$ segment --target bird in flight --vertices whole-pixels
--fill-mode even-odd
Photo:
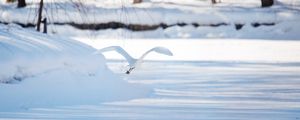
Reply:
[[[143,60],[149,53],[154,52],[170,56],[173,56],[173,53],[168,49],[164,47],[155,47],[151,49],[146,52],[140,57],[137,59],[134,58],[127,53],[122,47],[118,46],[109,46],[111,47],[106,47],[99,50],[97,52],[103,53],[104,52],[114,51],[118,53],[124,57],[127,61],[129,65],[129,69],[126,72],[126,74],[130,74],[131,71],[137,67],[135,66],[137,66],[142,63]]]

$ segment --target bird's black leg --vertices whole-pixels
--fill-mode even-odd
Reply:
[[[130,72],[135,68],[133,67],[131,68],[125,72],[127,73],[125,74],[130,74]]]

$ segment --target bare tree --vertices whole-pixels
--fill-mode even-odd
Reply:
[[[21,8],[26,6],[26,1],[24,0],[18,0],[18,4],[17,7],[20,8]]]
[[[269,7],[273,5],[274,4],[274,0],[261,0],[261,4],[262,2],[261,7]]]

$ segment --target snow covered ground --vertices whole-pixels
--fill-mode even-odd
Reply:
[[[162,46],[170,49],[174,54],[173,56],[163,56],[155,54],[150,54],[145,58],[148,60],[168,60],[175,61],[173,60],[182,61],[241,61],[264,62],[300,62],[300,41],[278,40],[246,39],[145,39],[107,39],[109,40],[102,39],[80,38],[74,37],[74,39],[78,40],[94,47],[95,48],[100,49],[109,46],[121,46],[130,54],[135,58],[139,58],[143,53],[152,48],[156,46]],[[109,52],[104,54],[107,59],[124,59],[123,57],[115,52]]]
[[[143,120],[162,119],[187,119],[191,120],[202,119],[253,119],[253,117],[260,120],[271,119],[278,119],[282,120],[299,119],[300,105],[299,79],[300,65],[299,51],[300,41],[262,40],[209,40],[205,39],[185,40],[90,40],[82,38],[76,38],[94,47],[99,49],[103,47],[114,45],[119,45],[125,48],[132,56],[137,57],[141,55],[147,49],[157,45],[168,47],[174,53],[174,57],[165,57],[151,54],[145,58],[148,60],[157,60],[155,61],[145,61],[142,66],[137,68],[129,75],[124,74],[127,63],[121,60],[120,55],[109,53],[104,54],[107,59],[119,59],[106,61],[109,68],[124,80],[132,84],[142,84],[150,87],[154,89],[152,94],[136,96],[129,100],[121,100],[144,88],[128,90],[126,87],[125,91],[132,91],[125,94],[119,93],[121,89],[114,87],[117,82],[107,83],[107,90],[103,94],[95,93],[89,93],[95,89],[102,89],[98,88],[98,84],[104,84],[97,79],[102,75],[88,76],[79,72],[71,73],[63,69],[26,79],[22,83],[7,85],[2,83],[0,95],[5,96],[1,104],[0,118],[5,119],[117,119],[139,119]],[[117,101],[103,100],[102,96],[107,96],[107,93],[115,96]],[[59,104],[53,102],[53,98],[57,97],[66,100]],[[38,96],[43,96],[44,105],[37,105],[41,99],[37,99]],[[48,89],[52,93],[60,93],[59,96],[48,94],[44,94]],[[65,91],[66,84],[70,84],[73,86],[69,91]],[[87,104],[66,104],[70,101]],[[61,76],[63,76],[65,81],[60,85],[55,82],[61,83]],[[65,94],[74,93],[74,96],[67,96],[67,100]],[[12,110],[7,109],[13,106],[19,108]],[[78,84],[72,83],[74,79],[79,82]],[[32,90],[40,91],[42,88],[42,92],[32,92]],[[90,95],[100,97],[98,100]],[[12,91],[19,96],[11,95]],[[86,80],[90,81],[83,87]],[[45,81],[50,84],[43,85]],[[57,86],[54,88],[49,88],[49,86]],[[74,86],[80,86],[81,90]],[[17,92],[24,89],[25,92]],[[88,90],[88,92],[82,92],[82,90]],[[60,89],[56,90],[58,84]],[[109,74],[104,73],[104,77]],[[111,76],[108,81],[112,81]],[[41,82],[33,82],[38,80]],[[26,92],[26,88],[30,90]],[[16,105],[13,103],[21,103]]]
[[[205,26],[201,27],[196,27],[189,25],[183,27],[175,26],[164,29],[160,28],[156,30],[146,31],[133,32],[129,30],[123,29],[110,29],[95,31],[88,30],[84,30],[84,31],[76,29],[71,26],[67,25],[61,26],[51,26],[55,34],[72,37],[84,37],[84,39],[146,39],[179,39],[212,39],[257,39],[288,40],[300,40],[300,26],[299,21],[291,21],[293,22],[279,23],[274,26],[261,26],[256,28],[250,25],[252,24],[247,24],[240,30],[236,30],[234,25],[214,27]],[[67,32],[72,31],[74,32]]]
[[[210,120],[222,120],[226,119],[235,120],[267,120],[271,119],[278,120],[297,120],[300,116],[300,91],[299,87],[300,81],[299,77],[300,67],[300,63],[284,63],[280,64],[274,63],[260,63],[215,61],[205,61],[185,62],[181,61],[175,62],[166,61],[146,62],[141,69],[135,71],[130,75],[126,75],[120,71],[120,66],[124,66],[124,62],[114,61],[109,61],[109,67],[131,83],[137,83],[146,84],[152,86],[155,90],[154,94],[149,97],[118,102],[109,102],[101,104],[92,105],[70,106],[66,106],[46,108],[37,108],[19,112],[0,112],[0,116],[5,119],[88,119],[125,120],[139,119],[140,120],[151,120],[155,119],[162,120],[197,120],[201,119]]]
[[[81,4],[71,4],[62,0],[46,0],[46,15],[50,22],[48,35],[37,33],[31,28],[24,29],[15,24],[2,25],[1,23],[14,23],[28,24],[35,23],[36,19],[35,12],[37,8],[37,0],[28,0],[30,6],[20,9],[15,9],[16,4],[7,4],[0,0],[0,119],[87,119],[124,120],[128,119],[149,120],[197,120],[201,119],[210,120],[222,120],[226,119],[235,120],[250,120],[254,119],[263,120],[295,120],[300,119],[300,34],[300,0],[279,0],[272,8],[260,8],[260,0],[222,0],[221,4],[211,5],[209,0],[147,0],[143,3],[134,5],[124,0],[92,0],[84,2],[88,7],[80,9]],[[124,74],[128,65],[121,56],[112,52],[101,54],[94,54],[97,49],[116,45],[121,46],[136,58],[152,47],[161,46],[168,48],[173,52],[174,56],[162,56],[152,53],[145,57],[146,61],[129,75]],[[50,23],[83,23],[87,24],[113,22],[121,22],[125,24],[141,24],[152,25],[164,23],[171,26],[148,31],[131,31],[127,29],[79,30],[67,24],[59,25]],[[165,38],[194,38],[192,39],[163,39]],[[241,29],[236,29],[237,25],[242,25]],[[161,38],[159,39],[139,39],[141,38]],[[225,25],[213,26],[220,23]],[[57,4],[47,4],[53,2]]]

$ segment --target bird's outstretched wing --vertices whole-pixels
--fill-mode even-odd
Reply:
[[[130,66],[133,66],[135,64],[136,60],[127,53],[122,47],[118,46],[109,46],[111,47],[106,47],[99,50],[96,52],[102,52],[100,53],[111,51],[115,51],[121,55],[126,59]]]
[[[138,63],[139,65],[145,57],[150,53],[154,51],[154,52],[166,55],[171,56],[173,56],[173,53],[168,49],[164,47],[155,47],[151,49],[144,53],[137,61],[135,67]]]

